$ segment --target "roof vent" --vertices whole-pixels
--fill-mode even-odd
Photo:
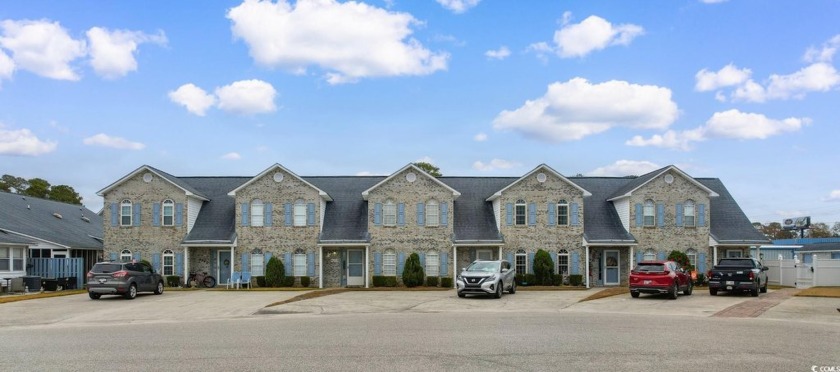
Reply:
[[[63,219],[62,215],[56,212],[57,213],[53,213],[53,216],[60,219]]]
[[[86,222],[90,223],[90,219],[89,218],[85,216],[81,216],[81,219]]]

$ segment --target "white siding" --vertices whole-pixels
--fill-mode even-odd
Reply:
[[[624,198],[617,200],[613,201],[613,205],[619,217],[624,228],[628,231],[630,231],[630,223],[629,225],[630,217],[630,211],[629,198]]]
[[[319,232],[323,232],[325,214],[326,204],[327,203],[322,197],[320,200],[320,222],[318,228],[319,228]]]
[[[194,198],[188,198],[187,213],[188,211],[187,220],[187,229],[188,227],[187,233],[189,233],[193,227],[195,222],[197,218],[203,203],[202,201]]]
[[[493,208],[498,231],[501,231],[501,205],[500,198],[498,198],[492,201],[493,205]]]

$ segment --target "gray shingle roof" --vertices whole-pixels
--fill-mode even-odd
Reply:
[[[0,229],[13,233],[24,234],[39,239],[55,243],[75,249],[83,249],[102,250],[103,224],[101,216],[81,205],[75,205],[15,194],[0,192]],[[53,214],[59,214],[60,218]]]
[[[368,232],[368,204],[362,197],[362,192],[372,187],[387,177],[381,176],[357,176],[335,177],[326,176],[322,177],[301,177],[330,195],[334,201],[327,203],[324,218],[324,224],[320,238],[320,242],[366,242],[370,240]]]
[[[210,200],[204,202],[193,227],[189,234],[184,238],[183,243],[232,243],[235,239],[235,199],[226,194],[250,179],[250,177],[182,177],[178,180],[194,189],[193,193],[199,193]]]
[[[179,187],[186,190],[195,195],[202,198],[209,199],[209,197],[204,193],[203,193],[193,186],[192,184],[185,180],[188,177],[183,177],[179,178],[162,171],[153,167],[147,165],[148,168],[159,174],[166,179]]]
[[[501,242],[502,238],[498,230],[491,201],[485,201],[496,192],[519,179],[518,177],[441,177],[440,180],[461,193],[460,197],[454,201],[454,240],[461,242],[467,241],[490,242]]]
[[[840,242],[826,242],[824,243],[817,243],[805,244],[797,251],[807,251],[805,252],[811,251],[815,252],[836,251],[840,251]]]
[[[632,191],[651,180],[653,178],[662,173],[666,169],[671,166],[667,166],[634,178],[630,177],[622,178],[627,182],[616,190],[615,190],[613,194],[609,195],[607,199],[611,199],[623,196]]]
[[[755,228],[733,198],[721,181],[716,178],[696,178],[697,181],[716,192],[719,196],[710,199],[710,228],[712,237],[719,243],[728,244],[765,244],[770,242],[762,233]]]
[[[574,177],[572,181],[589,191],[592,195],[584,199],[584,235],[589,243],[605,243],[609,242],[624,243],[636,243],[635,238],[624,228],[612,202],[607,201],[620,190],[626,188],[629,183],[637,185],[634,179],[624,178],[588,177]]]

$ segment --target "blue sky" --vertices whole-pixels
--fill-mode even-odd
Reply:
[[[452,176],[521,176],[543,162],[565,175],[637,176],[666,165],[675,165],[694,177],[720,177],[752,221],[769,222],[802,215],[831,224],[840,220],[839,132],[840,105],[840,1],[554,1],[404,0],[349,2],[327,0],[273,1],[180,1],[176,2],[6,1],[0,9],[0,173],[74,186],[90,209],[98,210],[103,202],[94,193],[145,163],[178,176],[253,176],[277,162],[300,175],[387,175],[414,161],[430,161]]]

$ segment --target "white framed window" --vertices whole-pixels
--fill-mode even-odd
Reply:
[[[293,210],[294,220],[293,222],[294,226],[306,226],[307,214],[306,205],[302,199],[295,200],[295,202]]]
[[[692,267],[696,269],[697,267],[697,250],[693,249],[694,248],[689,248],[686,252],[689,262]]]
[[[131,261],[132,259],[132,254],[130,250],[126,249],[125,249],[121,251],[120,256],[120,261],[127,262]]]
[[[431,200],[426,203],[425,216],[425,225],[434,227],[439,225],[440,221],[439,208],[439,203],[435,200]]]
[[[515,225],[526,225],[526,205],[525,201],[520,199],[516,201],[515,208]]]
[[[24,249],[20,247],[0,247],[0,272],[23,271],[24,267],[23,263],[24,259]]]
[[[120,208],[120,226],[132,226],[133,206],[130,200],[126,200],[121,201]]]
[[[163,201],[162,206],[162,226],[174,226],[174,201],[168,199]]]
[[[259,276],[264,276],[264,255],[260,253],[261,254],[250,254],[250,270],[252,277]]]
[[[397,219],[397,214],[396,205],[391,199],[387,199],[385,203],[383,209],[383,224],[386,226],[395,226]]]
[[[743,257],[743,253],[742,250],[738,249],[730,249],[726,251],[726,257],[729,258],[741,258]]]
[[[565,249],[560,249],[558,253],[557,273],[563,277],[569,276],[569,252]]]
[[[656,251],[653,249],[648,249],[644,251],[643,260],[646,261],[651,261],[656,260]]]
[[[688,200],[684,203],[683,210],[683,225],[686,227],[695,227],[695,204],[693,200]]]
[[[250,210],[251,215],[250,218],[250,226],[256,227],[260,227],[264,226],[264,204],[262,200],[258,199],[254,199],[251,203]]]
[[[643,225],[647,227],[655,226],[655,206],[653,200],[646,200],[644,204],[643,213]]]
[[[396,252],[392,249],[386,249],[383,255],[383,276],[396,276]]]
[[[565,226],[569,224],[569,206],[567,200],[561,199],[557,205],[557,224],[561,226]]]
[[[527,274],[527,254],[524,250],[520,249],[516,251],[515,260],[515,266],[517,274]]]
[[[294,264],[293,271],[293,275],[296,277],[306,276],[307,260],[306,254],[303,249],[298,249],[294,251],[293,260]]]
[[[431,250],[427,252],[425,260],[425,272],[426,276],[435,277],[440,275],[439,271],[440,261],[438,252],[435,250]]]
[[[163,275],[169,276],[170,275],[175,275],[175,256],[173,250],[168,249],[163,252]]]

